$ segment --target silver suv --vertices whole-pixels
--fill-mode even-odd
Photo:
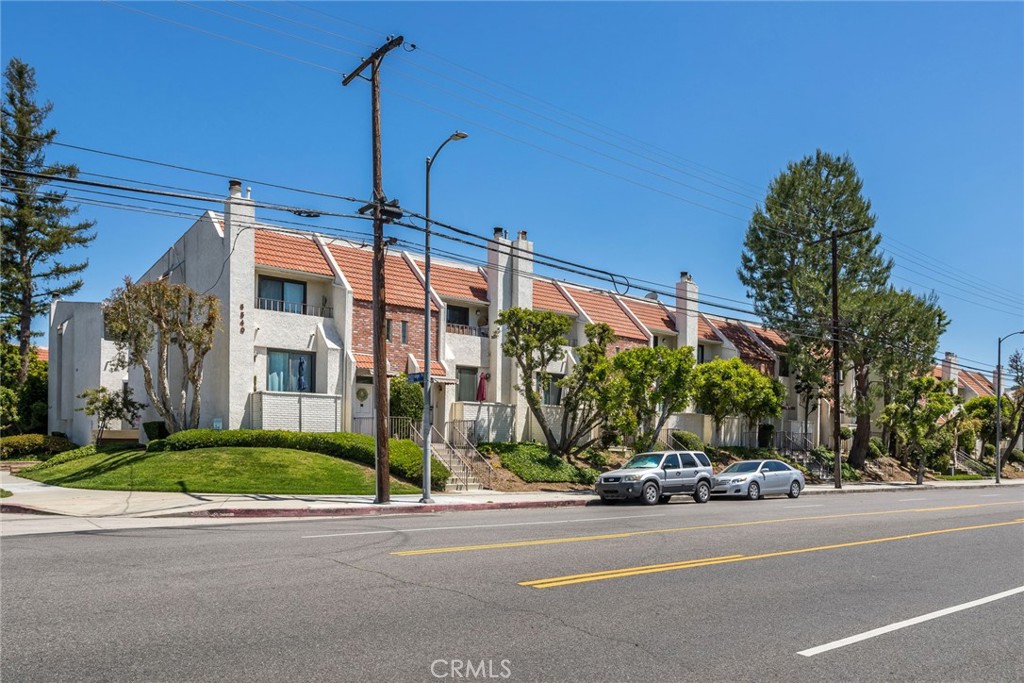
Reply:
[[[595,486],[596,492],[604,503],[611,503],[622,499],[639,498],[644,504],[667,503],[673,494],[690,494],[697,503],[706,503],[710,498],[713,476],[713,472],[710,460],[702,451],[662,451],[637,454],[620,469],[604,473],[598,479]]]

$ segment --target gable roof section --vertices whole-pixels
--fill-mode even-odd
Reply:
[[[550,311],[565,314],[574,317],[578,314],[571,304],[553,283],[545,280],[533,279],[533,305],[534,309]]]
[[[771,363],[775,360],[754,340],[741,323],[725,320],[716,320],[715,325],[722,333],[738,350],[742,360],[749,362],[754,361],[766,363]]]
[[[314,240],[308,237],[266,229],[256,229],[255,234],[255,264],[260,265],[331,277],[333,277],[333,272]]]
[[[609,293],[569,286],[565,286],[572,297],[595,323],[605,323],[609,325],[617,336],[621,338],[647,342],[647,336],[629,317],[619,306]]]
[[[760,340],[763,343],[777,353],[785,351],[786,342],[782,336],[777,332],[753,323],[744,323]]]
[[[385,258],[385,276],[386,286],[385,303],[388,305],[422,309],[424,302],[424,289],[418,278],[401,255],[388,254]],[[372,301],[372,251],[368,248],[364,249],[332,243],[327,246],[353,290],[353,298],[358,301]],[[437,305],[431,301],[431,310],[437,310]]]
[[[672,316],[666,307],[658,300],[646,300],[624,297],[619,298],[639,321],[650,330],[665,331],[675,333],[676,327]]]
[[[474,300],[484,303],[488,302],[488,288],[486,279],[478,269],[467,269],[431,261],[431,287],[442,296],[456,298],[464,300]],[[424,262],[416,259],[416,264],[422,272],[424,268]]]
[[[995,391],[989,380],[981,373],[960,369],[959,372],[959,383],[972,391],[979,396],[995,396]]]
[[[699,314],[698,321],[698,337],[700,340],[721,343],[721,340],[716,333],[712,324],[703,314]]]
[[[34,349],[35,355],[38,360],[45,362],[49,362],[49,352],[47,347],[33,347]]]

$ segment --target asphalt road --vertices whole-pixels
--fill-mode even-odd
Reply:
[[[710,502],[467,513],[103,530],[7,537],[0,541],[0,670],[3,681],[423,681],[466,680],[561,681],[1020,681],[1024,666],[1024,491],[983,489]],[[839,642],[868,632],[858,642]]]

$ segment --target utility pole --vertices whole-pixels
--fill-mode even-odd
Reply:
[[[376,462],[376,491],[375,504],[386,504],[390,502],[390,474],[388,440],[388,425],[389,409],[387,387],[387,363],[385,329],[385,258],[383,228],[383,212],[385,199],[382,182],[379,67],[386,54],[403,43],[404,37],[398,36],[391,38],[364,60],[355,71],[345,76],[341,85],[346,86],[359,76],[366,67],[371,67],[371,79],[373,194],[372,204],[373,216],[372,309],[373,341],[374,399]]]
[[[834,455],[834,486],[837,490],[842,488],[841,448],[841,417],[840,413],[841,397],[841,346],[838,333],[839,327],[838,263],[838,234],[834,229],[831,234],[831,252],[832,332],[833,378],[833,433]]]
[[[840,449],[841,445],[840,433],[841,429],[840,409],[841,401],[841,344],[839,340],[839,302],[838,279],[839,270],[838,247],[838,239],[870,230],[870,226],[841,232],[833,229],[829,237],[809,242],[810,245],[819,244],[827,240],[831,242],[831,282],[832,310],[831,333],[833,370],[832,374],[833,394],[833,406],[834,486],[837,490],[842,488],[842,473]]]

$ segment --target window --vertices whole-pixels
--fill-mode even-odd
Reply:
[[[675,454],[670,454],[665,457],[662,465],[663,469],[680,469],[679,457]]]
[[[446,322],[449,324],[469,326],[469,309],[465,307],[448,305],[447,309]]]
[[[699,364],[705,362],[705,346],[702,344],[698,344],[697,349],[697,363]]]
[[[476,401],[478,368],[468,367],[456,367],[457,391],[456,401]]]
[[[696,460],[693,455],[687,453],[682,455],[682,468],[697,468],[698,464]]]
[[[702,465],[706,467],[710,467],[711,463],[707,455],[702,452],[696,452],[694,455]]]
[[[544,389],[542,403],[546,405],[561,405],[562,392],[562,388],[556,384],[563,379],[565,375],[557,374],[550,374],[550,379],[548,387]]]
[[[386,341],[390,342],[392,339],[392,333],[391,335],[392,327],[392,320],[388,318],[386,321]]]
[[[779,377],[787,377],[790,375],[790,371],[788,357],[785,355],[779,355]]]
[[[270,350],[268,354],[267,377],[267,391],[313,392],[315,388],[314,364],[315,354],[310,353]]]
[[[653,335],[653,347],[658,347],[660,343],[660,339],[657,335]]]
[[[401,321],[401,344],[408,344],[408,321]]]
[[[306,300],[306,283],[264,276],[260,275],[258,285],[258,308],[262,309],[294,313],[304,313]]]

